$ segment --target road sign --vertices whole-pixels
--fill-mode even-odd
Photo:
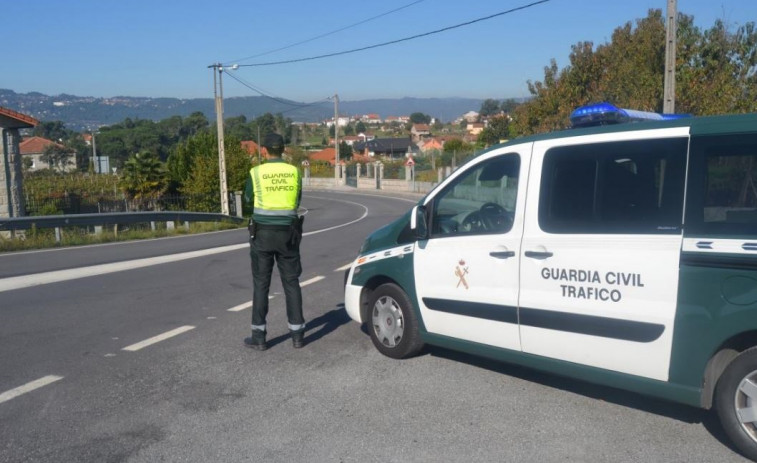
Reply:
[[[302,162],[302,166],[305,167],[309,167],[310,165],[309,161],[307,160],[303,160]]]
[[[405,164],[407,166],[414,166],[415,164],[413,158],[408,158],[408,159]]]

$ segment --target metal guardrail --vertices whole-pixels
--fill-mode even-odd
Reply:
[[[91,226],[114,225],[157,222],[214,222],[227,220],[239,223],[244,222],[244,218],[215,213],[171,211],[153,212],[100,213],[60,215],[0,218],[0,231],[28,230],[33,228],[59,228],[73,226]]]

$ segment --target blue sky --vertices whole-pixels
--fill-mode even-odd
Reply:
[[[398,0],[368,1],[346,0],[209,1],[191,0],[40,0],[33,2],[3,2],[3,31],[6,42],[0,76],[0,86],[21,93],[36,91],[52,95],[64,93],[97,97],[130,96],[191,98],[213,96],[212,72],[206,67],[214,62],[247,64],[301,58],[358,48],[427,32],[530,4],[533,0]],[[645,16],[650,8],[666,9],[666,0],[554,0],[520,11],[427,37],[362,52],[292,64],[240,68],[232,73],[247,83],[275,96],[309,103],[337,93],[345,101],[373,98],[436,97],[506,98],[528,96],[526,81],[543,79],[543,69],[553,57],[561,67],[565,65],[572,45],[580,41],[608,42],[615,27]],[[735,27],[757,19],[757,0],[678,0],[678,11],[694,16],[697,26],[709,29],[718,18]],[[395,12],[307,43],[253,58],[246,58],[340,29],[401,7]],[[258,94],[229,77],[224,78],[224,97],[251,96]]]

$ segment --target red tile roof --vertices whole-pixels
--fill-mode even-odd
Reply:
[[[336,152],[335,148],[326,148],[320,151],[309,155],[308,157],[311,162],[329,162],[332,166],[335,164]]]
[[[27,128],[36,126],[39,124],[38,120],[32,117],[12,110],[4,107],[0,107],[0,127],[11,128]]]
[[[50,145],[56,145],[62,147],[63,146],[50,140],[40,137],[35,136],[25,139],[19,143],[19,150],[22,155],[27,154],[38,154],[43,153],[46,147]]]

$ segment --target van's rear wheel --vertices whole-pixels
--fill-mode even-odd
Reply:
[[[750,459],[757,461],[757,348],[752,348],[738,355],[728,366],[718,382],[715,394],[717,412],[724,430],[737,447]]]
[[[387,283],[380,286],[373,292],[369,305],[370,309],[368,322],[371,340],[377,349],[386,356],[397,359],[404,358],[417,354],[423,346],[419,333],[417,320],[408,296],[400,287],[392,283]]]

